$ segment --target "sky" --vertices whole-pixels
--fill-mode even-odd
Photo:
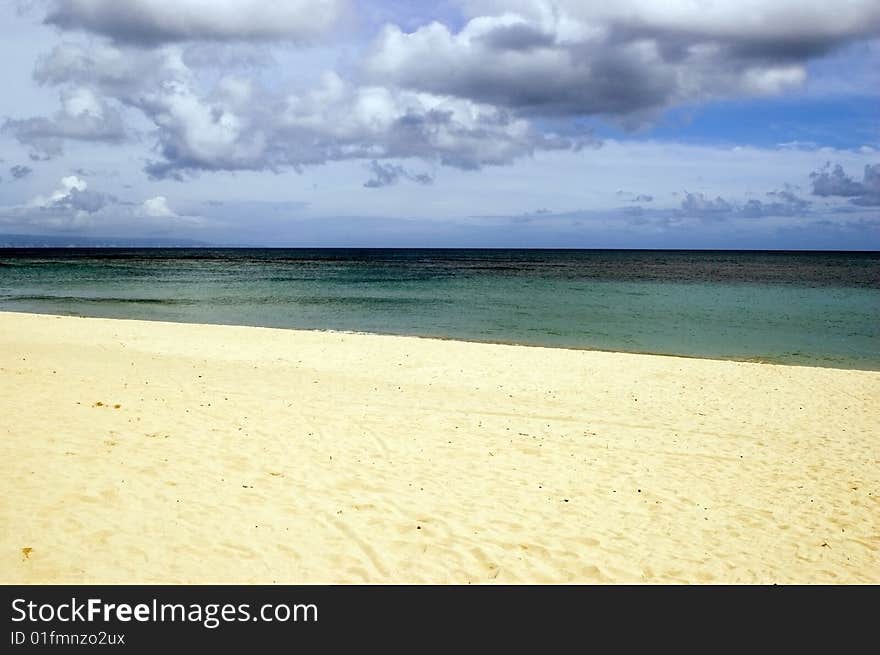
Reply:
[[[880,2],[873,0],[619,0],[609,4],[570,0],[449,0],[438,2],[308,0],[0,0],[0,234],[187,239],[213,244],[266,246],[880,249]]]

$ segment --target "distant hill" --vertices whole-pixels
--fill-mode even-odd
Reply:
[[[181,238],[151,238],[67,236],[53,235],[0,234],[0,248],[93,248],[113,247],[132,248],[157,247],[205,247],[213,245],[206,242]]]

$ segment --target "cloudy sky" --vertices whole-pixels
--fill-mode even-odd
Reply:
[[[621,0],[601,3],[576,0],[452,0],[437,2],[309,0],[2,0],[0,9],[0,234],[189,238],[217,244],[316,246],[436,246],[783,248],[880,249],[880,2],[874,0]]]

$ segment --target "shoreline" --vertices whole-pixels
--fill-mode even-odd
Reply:
[[[880,372],[358,333],[0,312],[0,457],[6,462],[0,495],[0,582],[7,583],[641,583],[877,583],[880,579],[880,416]]]
[[[576,352],[591,352],[624,355],[638,355],[724,362],[826,369],[844,371],[880,372],[880,363],[874,368],[845,367],[811,362],[800,363],[781,361],[771,356],[753,356],[740,358],[730,357],[719,357],[648,351],[633,351],[558,345],[549,345],[508,340],[492,340],[472,339],[452,336],[389,333],[321,328],[282,327],[227,323],[201,323],[185,321],[173,321],[161,319],[103,317],[80,314],[60,314],[31,311],[24,312],[0,309],[0,314],[30,315],[78,319],[89,319],[113,321],[126,321],[178,325],[249,328],[287,331],[297,333],[335,334],[401,338],[492,345],[571,351]]]

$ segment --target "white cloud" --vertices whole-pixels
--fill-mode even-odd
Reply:
[[[92,48],[62,44],[39,64],[35,76],[47,83],[94,90],[103,100],[102,111],[112,103],[137,110],[152,123],[161,159],[152,161],[146,169],[152,177],[178,177],[184,172],[204,170],[280,170],[349,159],[367,160],[417,157],[453,167],[474,169],[489,165],[503,165],[537,150],[579,147],[584,140],[561,138],[535,130],[528,121],[491,105],[460,98],[375,85],[356,85],[331,72],[325,72],[318,84],[306,89],[277,89],[242,76],[224,75],[208,86],[198,71],[186,65],[182,47],[170,46],[148,51],[103,45]],[[73,104],[85,111],[97,111],[84,95]]]
[[[7,120],[3,126],[3,130],[31,149],[32,157],[36,159],[48,159],[62,154],[64,141],[68,139],[113,143],[119,143],[128,136],[120,112],[92,89],[88,87],[72,85],[64,88],[60,94],[61,109],[51,118],[41,116],[16,120]]]
[[[155,179],[202,171],[282,170],[351,159],[369,161],[414,158],[466,170],[505,164],[542,150],[575,149],[595,141],[558,119],[595,115],[614,118],[631,127],[647,123],[668,106],[733,96],[778,94],[804,85],[810,58],[880,29],[880,10],[875,3],[854,1],[839,10],[819,2],[720,2],[632,0],[613,4],[534,0],[464,3],[474,17],[456,32],[437,21],[409,33],[388,25],[375,41],[361,69],[346,78],[333,71],[299,86],[287,86],[275,68],[269,76],[249,69],[273,60],[237,53],[249,63],[231,73],[209,63],[222,44],[185,45],[167,42],[188,39],[241,40],[328,24],[324,16],[345,13],[340,2],[230,2],[145,0],[123,3],[100,0],[54,0],[49,20],[66,27],[79,27],[113,37],[114,42],[62,43],[37,63],[35,80],[61,89],[61,109],[53,118],[37,117],[7,121],[6,130],[42,158],[61,154],[65,139],[117,143],[132,135],[122,120],[141,120],[155,148],[145,169]],[[576,135],[565,139],[549,129],[546,118]]]
[[[150,217],[173,217],[178,215],[168,206],[166,197],[162,196],[155,196],[144,201],[141,206],[141,211],[143,215]]]
[[[100,234],[151,234],[182,229],[197,230],[206,226],[205,218],[197,215],[179,214],[170,208],[167,197],[161,195],[148,198],[141,202],[122,199],[102,191],[93,191],[83,176],[69,175],[61,178],[58,187],[49,193],[35,196],[28,202],[18,205],[0,206],[0,228],[15,231],[42,231],[46,229],[89,231]]]
[[[590,25],[601,27],[623,24],[659,31],[700,34],[711,38],[739,38],[748,37],[767,40],[848,38],[876,31],[880,25],[880,7],[872,0],[853,0],[833,4],[820,0],[623,0],[611,3],[584,2],[580,0],[463,0],[462,5],[470,16],[497,15],[507,12],[521,14],[533,20],[562,22],[565,36],[579,40]]]
[[[60,187],[47,196],[38,195],[31,200],[28,204],[32,207],[48,207],[56,203],[61,202],[70,197],[70,194],[75,191],[85,191],[88,186],[86,181],[74,175],[63,177],[60,181]]]

